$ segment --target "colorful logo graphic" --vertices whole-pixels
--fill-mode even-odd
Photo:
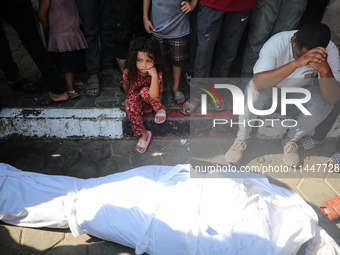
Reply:
[[[216,107],[217,107],[217,103],[214,96],[213,95],[209,90],[208,89],[210,89],[216,96],[218,99],[220,103],[221,107],[223,107],[223,104],[221,99],[219,95],[215,89],[209,85],[202,82],[196,82],[204,86],[206,87],[205,89],[204,87],[202,88],[198,88],[200,89],[208,94],[212,99]],[[207,90],[206,88],[208,88]]]

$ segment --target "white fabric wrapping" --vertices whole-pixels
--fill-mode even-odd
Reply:
[[[286,189],[270,184],[267,179],[251,173],[234,173],[218,179],[190,179],[189,165],[167,166],[147,166],[116,174],[86,180],[62,176],[53,176],[21,171],[5,164],[0,164],[0,220],[16,225],[32,227],[69,227],[74,235],[85,233],[135,248],[138,255],[144,252],[150,254],[173,255],[196,254],[200,255],[217,254],[295,254],[302,244],[310,240],[307,251],[308,255],[321,254],[325,251],[332,252],[326,254],[339,254],[339,248],[332,238],[318,226],[316,213],[300,196]]]

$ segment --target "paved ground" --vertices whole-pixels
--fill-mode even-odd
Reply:
[[[224,153],[232,142],[232,138],[157,139],[152,140],[148,151],[144,154],[140,154],[135,151],[136,140],[132,139],[118,140],[0,140],[0,162],[5,162],[13,165],[20,169],[49,174],[59,174],[83,178],[98,177],[144,165],[158,164],[163,165],[174,165],[178,163],[191,163],[196,166],[224,164]],[[0,223],[0,246],[1,254],[119,254],[134,254],[133,250],[116,244],[100,240],[85,234],[74,239],[69,231],[53,229],[34,229],[18,227]],[[340,183],[339,174],[324,172],[323,168],[316,172],[307,171],[307,167],[311,170],[312,165],[323,164],[333,152],[335,141],[329,139],[324,147],[307,151],[300,151],[303,166],[301,170],[288,173],[277,173],[267,174],[271,182],[287,188],[298,193],[314,208],[323,201],[340,194]],[[278,141],[271,141],[252,139],[249,144],[249,148],[240,166],[283,166],[281,150]],[[333,223],[319,223],[340,245],[340,221]]]

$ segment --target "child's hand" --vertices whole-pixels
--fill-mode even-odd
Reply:
[[[152,77],[157,77],[158,76],[156,67],[154,66],[149,69],[148,70],[148,75],[150,75]]]
[[[190,1],[183,1],[181,4],[182,8],[181,6],[182,13],[183,11],[186,15],[187,14],[195,9],[196,6],[197,5],[192,2],[194,1],[188,2]]]
[[[147,32],[147,33],[151,34],[151,30],[154,31],[155,31],[155,29],[152,24],[150,20],[148,19],[146,20],[144,20],[144,27]]]

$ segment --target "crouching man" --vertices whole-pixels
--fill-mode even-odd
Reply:
[[[271,102],[273,95],[273,87],[279,87],[279,94],[282,88],[289,87],[303,88],[309,91],[311,95],[310,100],[302,105],[309,113],[303,112],[293,104],[287,104],[286,111],[288,116],[296,118],[297,125],[290,129],[283,137],[282,142],[284,154],[284,161],[287,165],[296,166],[300,164],[298,153],[298,147],[296,143],[302,137],[314,131],[314,129],[330,112],[335,102],[340,99],[340,75],[339,52],[335,45],[330,40],[331,33],[327,25],[318,23],[310,23],[298,30],[278,33],[272,37],[266,42],[261,51],[258,59],[254,67],[254,79],[246,86],[245,96],[244,115],[239,115],[239,122],[241,122],[256,118],[256,115],[249,108],[247,103],[250,96],[254,109],[260,110],[266,107],[266,102]],[[240,125],[235,142],[228,151],[225,156],[226,161],[233,165],[239,165],[247,145],[247,141],[252,127],[245,125]],[[303,93],[289,93],[286,98],[298,99],[304,97]],[[318,82],[314,81],[318,78]]]

